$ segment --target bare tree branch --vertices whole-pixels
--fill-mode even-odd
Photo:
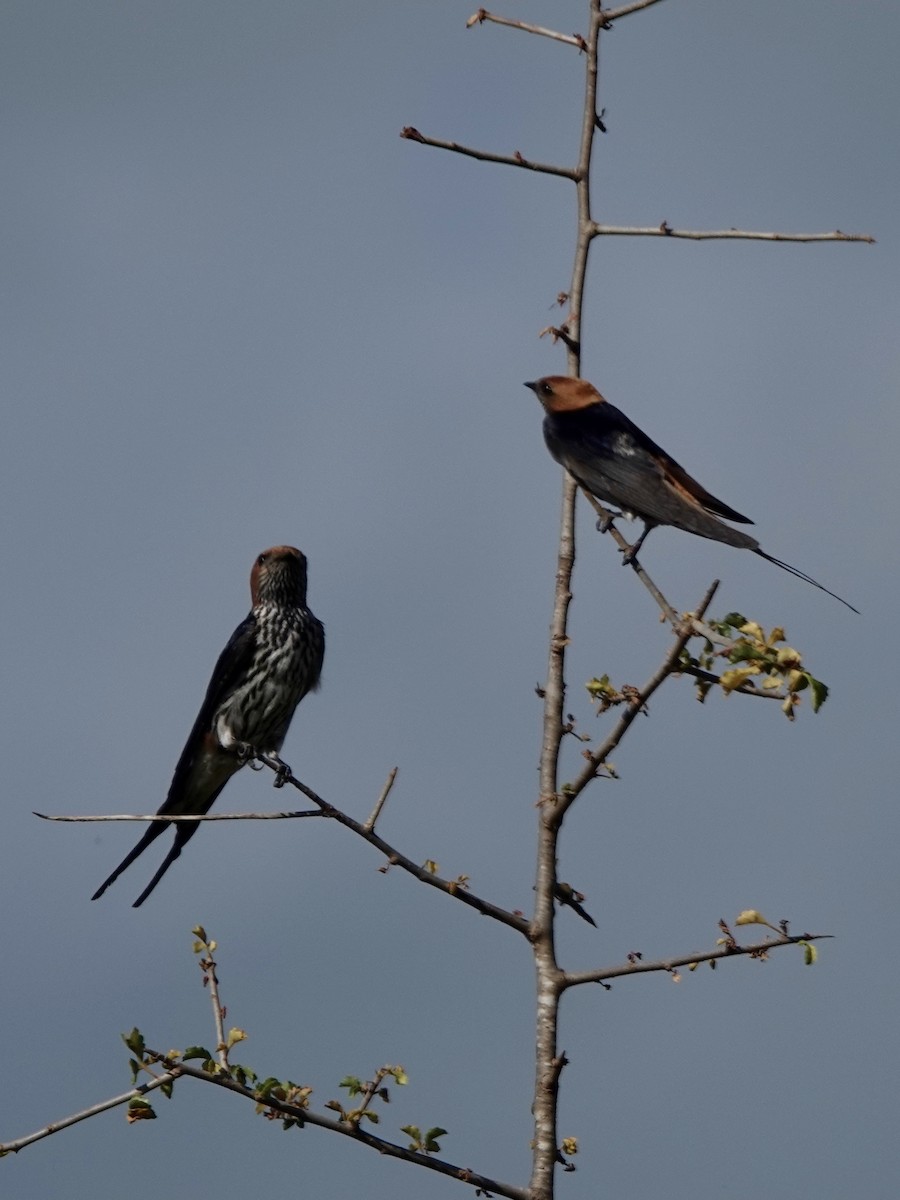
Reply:
[[[656,227],[617,226],[592,223],[591,236],[666,237],[676,239],[703,240],[718,240],[729,239],[805,243],[836,241],[875,244],[876,238],[866,234],[846,234],[839,230],[819,233],[789,233],[769,231],[752,231],[735,229],[719,230],[686,230],[672,228],[664,221]]]
[[[534,915],[532,922],[532,942],[537,977],[536,1016],[535,1080],[532,1110],[534,1122],[530,1200],[553,1200],[555,1167],[560,1160],[558,1129],[558,1081],[565,1059],[558,1045],[559,1002],[563,975],[556,956],[554,898],[558,891],[557,852],[561,823],[557,802],[560,747],[565,733],[565,655],[572,575],[575,559],[575,506],[577,491],[575,481],[563,471],[562,506],[555,592],[551,625],[540,762],[540,798]],[[581,317],[591,241],[590,163],[597,122],[598,45],[602,20],[598,4],[592,3],[585,64],[585,86],[578,164],[573,177],[576,183],[577,236],[569,294],[570,313],[565,325],[568,373],[577,377],[580,373]]]
[[[602,28],[610,28],[613,22],[623,17],[652,6],[663,1],[661,0],[633,0],[633,2],[622,6],[616,9],[601,11]]]
[[[638,558],[629,559],[628,564],[658,605],[663,616],[675,630],[680,629],[680,617],[642,566]],[[603,531],[609,534],[623,553],[631,549],[630,544],[614,523],[618,515],[605,509],[589,491],[580,488],[582,494],[597,514],[603,526]]]
[[[390,866],[397,866],[422,882],[453,897],[484,915],[491,917],[527,936],[530,928],[529,923],[521,914],[506,910],[474,894],[459,880],[445,880],[429,869],[414,862],[388,843],[365,824],[359,822],[335,807],[290,773],[283,777],[283,782],[294,787],[302,793],[321,810],[322,814],[349,829],[382,852],[387,858]],[[277,773],[276,767],[271,764],[265,764]]]
[[[373,810],[364,827],[367,831],[372,832],[388,798],[397,776],[398,768],[394,767],[390,772],[380,795]]]
[[[324,815],[319,809],[261,813],[223,813],[199,815],[166,815],[162,818],[158,813],[146,815],[118,814],[86,815],[50,815],[38,812],[32,814],[44,820],[54,822],[150,822],[162,820],[167,824],[182,822],[188,823],[239,820],[277,820],[310,817],[320,817]]]
[[[11,1153],[15,1153],[27,1146],[101,1113],[130,1102],[174,1081],[181,1072],[181,1068],[177,1068],[136,1087],[124,1093],[101,1102],[52,1123],[33,1133],[12,1141],[0,1144],[0,1157]]]
[[[764,957],[768,951],[776,947],[801,944],[830,938],[834,936],[829,934],[779,935],[759,943],[743,946],[732,944],[723,945],[715,950],[685,955],[669,959],[652,961],[633,961],[615,966],[586,971],[566,972],[562,984],[564,989],[590,983],[602,983],[612,979],[632,975],[656,972],[672,972],[679,967],[690,966],[696,963],[711,962],[724,958],[737,956]]]
[[[500,155],[463,146],[458,143],[445,141],[426,136],[413,127],[407,126],[402,129],[400,134],[401,138],[453,152],[479,160],[522,168],[537,172],[576,180],[576,172],[571,168],[535,162],[527,159],[518,152],[513,155]]]
[[[582,51],[586,50],[587,46],[584,38],[579,34],[568,35],[522,21],[503,17],[489,12],[482,7],[468,19],[466,23],[467,28],[487,22],[518,29],[525,32],[549,38],[564,43],[572,45]]]

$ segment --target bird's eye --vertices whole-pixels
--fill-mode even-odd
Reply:
[[[257,563],[258,566],[263,566],[267,561],[268,557],[267,553],[262,553],[258,556]]]
[[[543,395],[548,396],[553,394],[553,390],[551,386],[546,382],[541,382],[540,389]]]

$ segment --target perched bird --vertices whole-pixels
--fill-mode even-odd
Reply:
[[[603,503],[615,505],[627,516],[637,516],[646,524],[642,534],[626,553],[625,562],[633,560],[652,527],[668,524],[706,538],[749,550],[826,593],[856,612],[853,606],[798,569],[764,552],[755,538],[722,522],[719,518],[743,524],[754,523],[710,494],[673,459],[617,408],[610,405],[587,380],[552,375],[524,385],[534,391],[546,411],[542,429],[549,452],[583,488]]]
[[[307,606],[307,560],[299,550],[290,546],[277,546],[260,553],[253,566],[250,579],[252,611],[237,628],[217,661],[201,708],[176,767],[169,791],[158,815],[206,814],[230,779],[247,761],[257,758],[277,768],[280,779],[291,770],[278,756],[297,705],[309,691],[318,686],[324,655],[324,628]],[[137,908],[145,901],[199,827],[193,822],[175,822],[174,844],[154,877],[133,905]],[[171,823],[162,820],[151,823],[144,836],[91,898],[96,901],[118,877]]]

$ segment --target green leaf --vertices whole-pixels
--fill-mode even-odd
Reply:
[[[364,1117],[372,1123],[377,1125],[380,1120],[379,1114],[371,1110],[367,1109],[362,1112],[361,1117]]]
[[[280,1081],[274,1077],[268,1077],[257,1085],[254,1091],[254,1096],[258,1099],[262,1100],[271,1092],[273,1088],[279,1085]]]
[[[232,1066],[233,1077],[240,1085],[246,1087],[256,1081],[257,1077],[253,1070],[245,1066],[238,1064]]]
[[[818,956],[817,948],[809,942],[801,941],[798,944],[804,947],[804,964],[808,966],[816,963]]]
[[[434,1127],[425,1133],[424,1148],[426,1153],[435,1153],[440,1152],[440,1145],[436,1139],[447,1134],[447,1130],[440,1127]]]
[[[759,648],[745,641],[739,641],[732,646],[728,653],[728,660],[732,663],[750,660],[757,660],[761,657]]]
[[[417,1142],[421,1142],[421,1130],[416,1126],[412,1125],[402,1126],[400,1131],[406,1134]]]
[[[829,692],[827,685],[813,677],[810,673],[806,673],[811,691],[811,706],[814,713],[818,712],[827,699]]]
[[[198,1046],[189,1046],[183,1053],[182,1057],[183,1061],[188,1061],[197,1059],[212,1060],[212,1056],[206,1048]]]
[[[137,1056],[142,1058],[145,1053],[145,1045],[143,1036],[135,1026],[130,1033],[121,1035],[123,1040],[128,1048]]]
[[[351,1097],[356,1095],[364,1090],[362,1081],[355,1077],[346,1076],[337,1086],[347,1089]]]

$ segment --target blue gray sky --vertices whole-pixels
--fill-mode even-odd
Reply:
[[[265,0],[6,0],[0,45],[3,437],[6,799],[0,870],[6,949],[0,1005],[3,1140],[126,1089],[128,1057],[117,1035],[137,1024],[157,1048],[212,1041],[209,1005],[189,945],[197,921],[217,937],[228,1020],[249,1031],[241,1061],[313,1086],[319,1104],[338,1094],[339,1079],[399,1061],[412,1078],[382,1117],[386,1137],[408,1123],[446,1127],[445,1157],[518,1183],[527,1180],[533,1000],[530,955],[516,936],[382,866],[375,851],[323,822],[214,824],[203,829],[142,911],[129,907],[165,851],[151,851],[96,905],[88,897],[138,837],[134,826],[47,826],[30,814],[157,809],[218,653],[246,609],[253,556],[275,542],[299,544],[310,558],[310,603],[328,630],[323,690],[303,703],[284,749],[297,774],[337,805],[365,817],[392,765],[401,768],[382,831],[402,849],[509,907],[531,907],[540,706],[555,561],[560,475],[541,444],[539,408],[521,381],[565,369],[562,349],[538,338],[571,274],[575,199],[567,182],[463,159],[400,140],[401,126],[502,152],[571,163],[580,129],[582,70],[575,50],[497,27],[464,28],[475,3],[332,5]],[[701,708],[687,681],[669,683],[614,760],[621,780],[598,785],[568,817],[560,873],[585,893],[599,929],[562,917],[560,955],[573,968],[704,949],[743,907],[835,935],[812,970],[794,952],[687,976],[627,980],[567,997],[561,1133],[579,1137],[578,1173],[560,1179],[560,1195],[639,1197],[887,1200],[896,1196],[897,750],[892,634],[898,546],[898,8],[885,0],[738,4],[669,0],[604,35],[600,87],[609,125],[594,166],[597,219],[623,224],[872,232],[877,246],[605,241],[594,249],[584,322],[584,373],[718,496],[755,519],[762,546],[850,598],[861,617],[753,556],[666,529],[651,536],[642,560],[676,605],[687,609],[720,577],[717,607],[781,626],[833,692],[823,711],[788,724],[773,705],[714,696]],[[321,1198],[461,1195],[457,1186],[314,1131],[284,1134],[226,1095],[183,1083],[154,1123],[128,1129],[119,1110],[60,1134],[2,1163],[5,1193],[18,1200],[73,1194],[111,1200],[301,1190]],[[581,683],[597,673],[640,685],[668,646],[651,601],[582,511],[570,657],[570,709],[599,734]],[[543,2],[499,10],[570,32],[585,28],[586,2]],[[218,806],[236,811],[282,807],[266,776],[243,771]]]

